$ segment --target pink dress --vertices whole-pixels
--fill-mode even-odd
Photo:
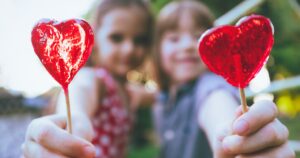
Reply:
[[[117,90],[117,86],[116,82],[110,74],[106,70],[102,69],[97,69],[96,72],[97,77],[102,80],[105,86],[105,93],[102,98],[99,104],[100,104],[95,116],[92,121],[95,133],[96,134],[92,142],[96,148],[96,158],[126,158],[126,149],[128,142],[129,137],[129,133],[131,126],[131,118],[128,110],[122,101],[121,97]]]

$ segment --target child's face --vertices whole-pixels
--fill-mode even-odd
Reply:
[[[144,17],[140,15],[142,13],[140,9],[135,7],[128,8],[118,8],[113,10],[109,12],[103,17],[100,28],[98,28],[97,34],[97,38],[98,50],[100,58],[100,64],[106,68],[114,75],[121,77],[125,77],[126,73],[140,65],[143,61],[146,51],[147,46],[146,45],[147,41],[145,25],[146,22]]]
[[[171,84],[181,84],[189,81],[194,79],[200,75],[205,68],[197,52],[197,43],[201,33],[205,31],[194,24],[189,14],[184,14],[179,21],[178,28],[175,30],[168,30],[162,35],[162,39],[160,49],[162,66],[165,72],[170,76],[171,80]]]

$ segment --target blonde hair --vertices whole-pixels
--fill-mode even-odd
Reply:
[[[155,37],[154,42],[155,47],[154,48],[154,54],[153,54],[155,70],[155,74],[157,82],[161,90],[167,90],[169,87],[169,83],[170,79],[168,75],[164,71],[162,67],[162,62],[160,56],[161,52],[160,51],[162,37],[164,33],[168,30],[174,30],[178,27],[180,18],[184,14],[188,13],[193,19],[195,25],[201,28],[206,29],[213,27],[213,21],[214,19],[212,14],[207,7],[203,4],[199,2],[193,1],[182,1],[180,2],[172,2],[165,6],[160,12],[157,18],[156,27]]]

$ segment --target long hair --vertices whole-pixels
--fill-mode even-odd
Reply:
[[[156,25],[156,29],[154,41],[154,51],[153,55],[155,70],[155,76],[158,84],[161,90],[167,90],[169,87],[170,78],[164,70],[162,66],[161,53],[160,51],[161,47],[161,41],[164,34],[167,30],[175,30],[178,26],[180,19],[182,15],[188,13],[198,27],[200,28],[207,29],[212,27],[214,19],[212,14],[207,7],[203,4],[199,2],[195,1],[183,1],[179,2],[172,2],[170,3],[162,9],[157,18]]]

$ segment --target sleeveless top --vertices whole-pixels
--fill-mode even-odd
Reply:
[[[122,101],[121,97],[117,90],[117,86],[116,82],[110,74],[106,70],[102,69],[95,70],[97,78],[103,81],[105,88],[105,92],[102,97],[96,114],[92,120],[92,124],[95,132],[95,136],[92,142],[96,148],[96,158],[126,158],[126,149],[128,142],[129,137],[129,133],[131,126],[131,118],[128,110]]]
[[[156,128],[158,132],[160,138],[161,144],[160,158],[212,158],[213,156],[208,141],[204,132],[200,127],[198,121],[198,116],[201,105],[205,100],[208,95],[215,90],[219,89],[223,89],[227,90],[236,97],[238,97],[236,89],[230,85],[222,78],[211,73],[206,72],[197,79],[179,88],[177,93],[174,102],[170,104],[169,96],[168,92],[162,92],[158,98],[158,104],[154,107],[153,112],[154,116],[153,116]]]

